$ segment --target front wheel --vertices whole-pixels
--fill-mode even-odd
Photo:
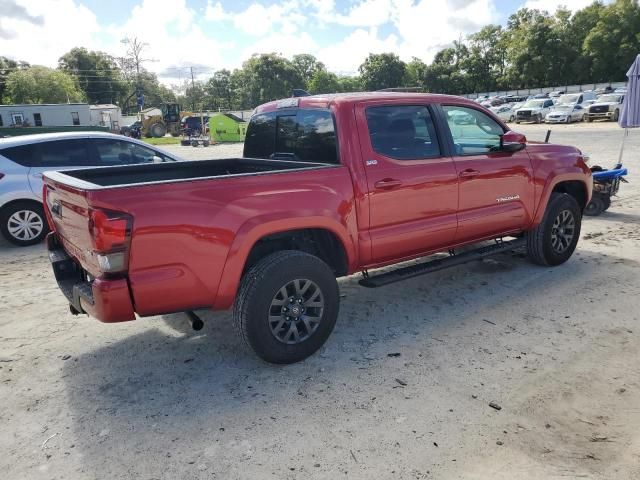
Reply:
[[[534,229],[526,233],[526,245],[528,258],[534,263],[545,266],[555,266],[566,262],[571,256],[576,248],[580,233],[582,213],[580,207],[574,197],[567,194],[555,192],[551,194],[542,222]]]
[[[613,116],[612,115],[612,120],[613,122],[617,122],[619,118],[619,110],[615,110]]]
[[[48,226],[42,205],[35,202],[27,201],[16,202],[5,208],[0,212],[0,230],[5,238],[14,245],[23,246],[32,245],[41,242],[48,232]]]
[[[301,251],[286,250],[274,253],[262,259],[244,275],[234,306],[233,319],[237,330],[244,343],[265,361],[278,364],[288,364],[300,361],[310,356],[324,344],[335,326],[339,309],[339,290],[334,274],[327,264],[317,257]]]

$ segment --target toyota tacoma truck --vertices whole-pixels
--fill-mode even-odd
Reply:
[[[510,130],[497,116],[472,101],[455,96],[378,92],[297,97],[268,103],[256,108],[249,124],[242,158],[82,169],[45,173],[44,195],[50,229],[47,245],[55,276],[73,314],[86,313],[106,323],[175,312],[187,312],[195,329],[201,325],[194,309],[233,309],[233,320],[242,339],[265,361],[290,364],[308,357],[325,343],[337,321],[340,298],[337,278],[362,271],[362,286],[375,287],[522,247],[534,263],[551,267],[568,261],[579,239],[582,213],[592,194],[592,175],[580,151],[574,147],[530,142],[523,135]],[[423,262],[400,263],[428,256]]]

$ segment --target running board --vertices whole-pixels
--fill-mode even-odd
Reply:
[[[368,288],[375,288],[403,280],[427,274],[480,259],[500,253],[516,249],[525,245],[525,239],[517,239],[509,241],[502,241],[458,254],[454,254],[444,258],[440,258],[426,262],[401,268],[385,273],[373,276],[367,276],[359,281],[359,284]]]

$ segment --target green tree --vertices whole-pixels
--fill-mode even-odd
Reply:
[[[313,55],[307,54],[299,54],[293,56],[291,63],[304,83],[298,88],[309,88],[309,83],[317,72],[326,71],[326,69],[323,63],[318,61]]]
[[[254,55],[243,64],[242,73],[235,78],[242,79],[242,83],[236,84],[237,94],[241,99],[242,108],[252,108],[262,103],[277,99],[291,96],[293,88],[299,88],[303,83],[302,78],[290,61],[283,57],[273,53],[267,54]]]
[[[313,94],[332,93],[339,92],[341,86],[336,74],[322,70],[317,70],[314,74],[308,84],[308,91]]]
[[[423,87],[424,85],[425,78],[427,66],[422,60],[414,56],[411,61],[406,64],[405,73],[404,85],[411,87]]]
[[[208,102],[214,110],[221,109],[232,109],[231,71],[223,69],[215,72],[213,76],[208,80],[204,86],[205,92],[209,99]]]
[[[85,101],[84,95],[78,86],[74,77],[65,72],[40,66],[33,66],[26,69],[13,71],[7,76],[6,85],[6,95],[10,103],[56,103],[79,102]]]
[[[10,104],[9,99],[5,100],[5,94],[7,78],[11,72],[18,70],[28,68],[29,64],[26,62],[20,61],[16,61],[0,55],[0,103],[3,103],[3,100]]]
[[[383,53],[381,54],[369,54],[364,63],[359,66],[359,70],[363,87],[367,90],[378,90],[386,88],[393,88],[402,86],[405,75],[406,64],[395,54],[391,53]]]
[[[583,49],[584,55],[590,58],[592,63],[591,75],[594,82],[600,82],[621,80],[625,78],[625,74],[629,66],[640,51],[640,6],[637,0],[616,0],[615,2],[600,9],[600,17],[597,23],[590,31],[584,40]]]
[[[355,92],[363,90],[361,78],[356,76],[338,76],[337,80],[339,85],[338,92]]]
[[[120,70],[112,57],[102,52],[90,51],[83,47],[74,48],[59,58],[59,69],[74,76],[85,95],[89,103],[119,103],[126,97],[127,87],[122,78]]]

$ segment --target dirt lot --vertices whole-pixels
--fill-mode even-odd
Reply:
[[[375,290],[358,288],[356,276],[341,280],[342,308],[336,329],[323,351],[302,363],[282,368],[264,364],[240,348],[227,312],[204,312],[205,330],[192,333],[182,315],[148,318],[119,325],[105,325],[89,318],[72,316],[55,284],[42,246],[20,249],[0,243],[0,471],[5,479],[337,479],[549,479],[553,478],[640,479],[640,312],[638,301],[640,294],[640,132],[632,132],[625,161],[632,174],[608,213],[584,222],[582,239],[571,262],[555,269],[535,267],[519,256],[503,256]],[[612,166],[623,132],[612,124],[555,126],[551,141],[576,145],[592,154],[592,162]],[[171,147],[183,155],[238,155],[239,146],[203,148]],[[545,126],[518,126],[533,139],[543,139]],[[489,406],[490,401],[503,407],[499,411]]]

